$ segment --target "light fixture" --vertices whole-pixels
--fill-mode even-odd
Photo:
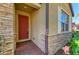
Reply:
[[[25,9],[29,7],[25,6],[24,6]]]

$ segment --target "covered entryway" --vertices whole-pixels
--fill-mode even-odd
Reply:
[[[15,55],[44,55],[44,53],[40,50],[42,49],[40,49],[36,46],[37,45],[32,42],[34,41],[29,40],[31,41],[27,41],[19,43],[16,44],[16,48]]]
[[[36,27],[37,23],[36,22],[36,26],[33,22],[39,20],[37,18],[37,20],[33,17],[37,16],[34,14],[33,13],[39,10],[39,9],[41,5],[40,4],[36,4],[26,3],[27,4],[23,3],[16,3],[15,6],[15,31],[16,37],[15,42],[16,40],[15,54],[18,55],[34,55],[32,54],[36,55],[34,54],[40,55],[44,54],[44,51],[42,51],[42,47],[41,49],[39,45],[41,44],[36,44],[40,42],[40,39],[37,38],[37,40],[34,36],[33,38],[33,34],[35,36],[37,36],[37,34],[39,31],[38,32],[34,29],[37,29],[33,26],[35,25]],[[34,32],[35,31],[37,32]]]

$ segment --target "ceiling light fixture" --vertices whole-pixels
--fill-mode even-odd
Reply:
[[[29,7],[25,6],[24,6],[25,9]]]

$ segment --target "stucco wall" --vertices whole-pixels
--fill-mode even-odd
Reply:
[[[46,16],[45,6],[46,8],[45,4],[41,4],[41,8],[36,11],[34,11],[31,15],[31,22],[32,20],[31,24],[32,22],[31,28],[32,26],[32,31],[31,29],[32,33],[32,40],[44,53],[45,51],[45,24],[46,18],[45,14]]]
[[[71,18],[72,16],[71,11],[68,4],[65,4],[61,3],[62,4],[56,3],[54,5],[54,3],[50,4],[49,5],[49,28],[48,41],[48,54],[55,54],[57,50],[59,50],[61,48],[70,40],[72,35],[71,34]],[[58,21],[59,21],[59,17],[60,13],[59,15],[59,9],[62,8],[69,16],[69,31],[67,32],[62,32],[64,33],[58,32],[60,28],[61,27],[57,27],[59,26]]]
[[[57,29],[58,23],[57,25],[58,19],[58,8],[57,4],[52,3],[52,5],[50,2],[49,7],[49,35],[56,34],[57,33]]]
[[[58,22],[60,13],[59,15],[59,9],[63,9],[69,16],[69,30],[71,33],[71,27],[72,17],[71,19],[72,15],[69,5],[66,3],[50,3],[49,6],[49,35],[53,35],[58,33]]]

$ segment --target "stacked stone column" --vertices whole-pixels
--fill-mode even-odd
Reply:
[[[14,12],[13,8],[13,4],[11,3],[0,3],[0,54],[3,55],[9,55],[14,54],[14,32],[13,28],[14,28],[13,26],[14,14],[13,10]]]

